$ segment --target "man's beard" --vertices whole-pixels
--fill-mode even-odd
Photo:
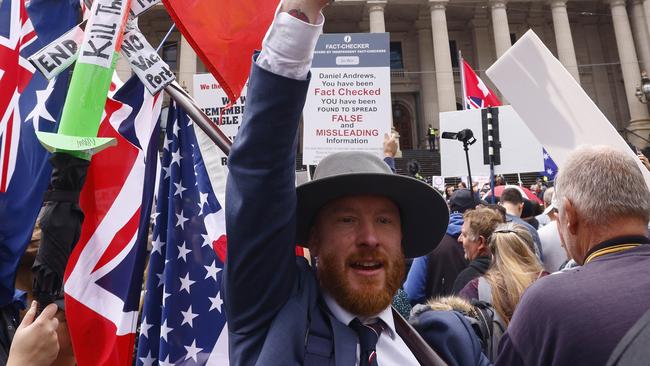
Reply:
[[[375,316],[388,307],[397,291],[400,287],[405,275],[405,263],[404,256],[401,251],[395,255],[389,257],[375,249],[354,255],[342,260],[338,257],[338,253],[325,251],[318,259],[318,275],[321,286],[333,297],[340,306],[357,316]],[[385,282],[383,286],[377,278],[359,279],[357,283],[361,289],[355,290],[346,277],[346,271],[352,271],[348,264],[370,257],[382,263],[385,274]]]

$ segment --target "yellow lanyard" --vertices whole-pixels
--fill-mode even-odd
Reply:
[[[596,258],[608,254],[620,252],[640,246],[642,244],[622,244],[608,247],[596,251],[591,254],[585,259],[584,264],[587,264]]]

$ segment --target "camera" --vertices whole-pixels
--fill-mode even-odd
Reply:
[[[443,132],[441,135],[442,138],[447,139],[455,139],[469,145],[473,144],[476,140],[474,137],[472,130],[468,129],[464,129],[456,133],[450,132]]]

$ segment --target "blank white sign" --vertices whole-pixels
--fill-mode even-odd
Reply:
[[[499,111],[499,126],[500,140],[502,144],[501,153],[501,164],[495,167],[495,174],[542,171],[544,170],[543,155],[543,149],[541,144],[511,106],[500,106]],[[482,123],[481,110],[475,109],[440,113],[440,131],[445,132],[457,132],[466,128],[471,129],[477,141],[469,147],[470,163],[472,175],[483,176],[489,175],[489,165],[484,165],[483,154]],[[457,140],[440,139],[442,176],[448,177],[467,176],[467,167],[462,143]]]

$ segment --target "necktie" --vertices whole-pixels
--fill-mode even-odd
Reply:
[[[356,331],[359,337],[360,351],[360,366],[377,366],[376,344],[381,333],[385,328],[385,324],[380,320],[372,324],[364,324],[359,321],[360,320],[356,318],[350,322],[349,326]]]

